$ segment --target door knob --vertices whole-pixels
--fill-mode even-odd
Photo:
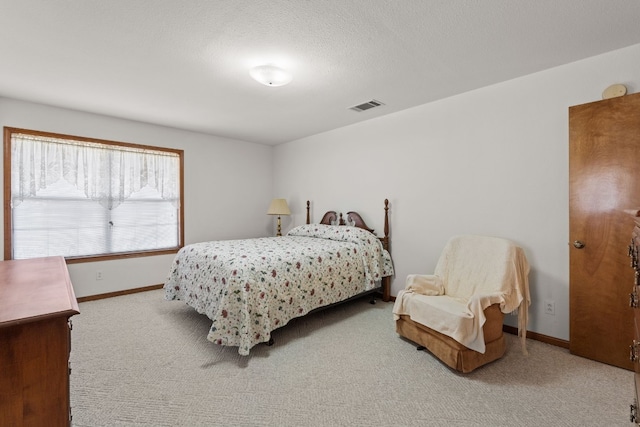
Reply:
[[[585,247],[585,244],[581,241],[577,240],[573,242],[573,246],[578,249],[581,249]]]

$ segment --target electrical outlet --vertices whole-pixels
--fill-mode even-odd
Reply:
[[[545,300],[544,302],[544,306],[545,314],[554,315],[555,315],[555,301],[551,300]]]
[[[103,272],[101,271],[97,271],[96,274],[96,280],[102,280],[103,278]]]

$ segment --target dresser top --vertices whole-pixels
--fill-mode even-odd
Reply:
[[[0,328],[16,324],[40,320],[49,317],[70,316],[80,313],[68,272],[64,257],[46,257],[33,259],[0,261]]]

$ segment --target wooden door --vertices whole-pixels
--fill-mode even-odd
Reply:
[[[629,295],[633,287],[633,271],[630,267],[627,252],[634,224],[633,218],[624,209],[640,208],[640,93],[571,107],[569,113],[570,243],[570,349],[571,353],[623,368],[632,370],[633,366],[629,359],[629,348],[634,336],[633,310],[629,307]]]

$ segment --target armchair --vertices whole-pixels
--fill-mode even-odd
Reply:
[[[528,280],[529,266],[523,250],[509,240],[493,237],[467,235],[450,238],[443,251],[432,275],[413,274],[408,276],[405,288],[398,293],[393,310],[397,334],[423,346],[448,366],[463,373],[471,372],[478,367],[502,357],[507,349],[502,329],[504,314],[518,310],[518,333],[521,339],[523,351],[526,355],[526,331],[528,308],[530,301]]]

